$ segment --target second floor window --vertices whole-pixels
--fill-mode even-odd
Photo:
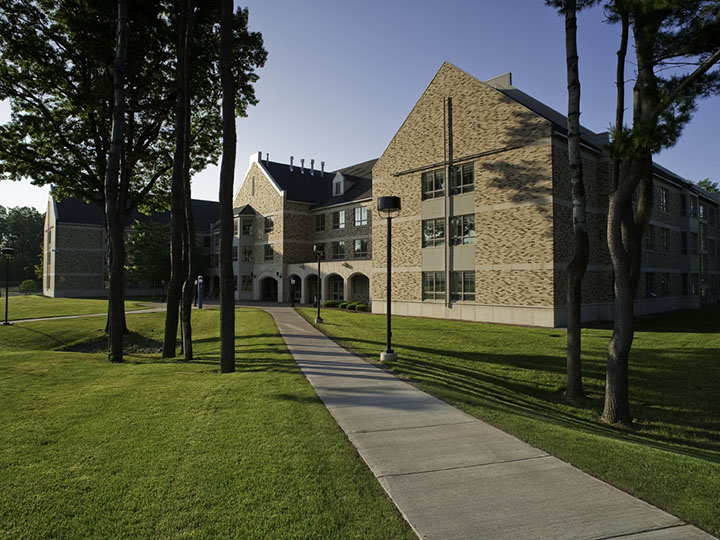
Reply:
[[[474,163],[468,163],[459,166],[455,166],[451,169],[450,188],[450,194],[459,194],[474,191]]]
[[[345,242],[343,241],[332,242],[332,259],[345,259]]]
[[[669,191],[667,188],[661,187],[659,193],[660,197],[659,198],[660,211],[664,213],[669,213]]]
[[[368,211],[367,207],[358,207],[354,209],[354,224],[356,227],[363,226],[368,224]]]
[[[660,241],[661,249],[664,253],[669,251],[669,229],[665,228],[661,228],[660,231]]]
[[[452,244],[455,245],[474,244],[475,240],[475,235],[474,214],[469,214],[467,215],[457,216],[451,217],[450,228]]]
[[[333,229],[345,229],[345,210],[341,210],[332,213],[332,223]]]
[[[271,244],[265,244],[264,247],[264,261],[273,261],[274,257],[274,252]]]
[[[445,240],[445,227],[444,218],[438,218],[436,219],[422,220],[422,247],[427,247],[443,245]]]
[[[648,250],[655,250],[655,226],[649,225],[646,233],[645,242],[645,248]]]
[[[315,231],[317,232],[321,232],[325,230],[325,214],[316,214],[315,217]]]
[[[440,197],[444,196],[445,176],[445,171],[441,169],[422,173],[422,200]]]
[[[354,247],[353,254],[354,258],[358,259],[362,259],[367,258],[368,254],[368,239],[355,239],[354,242]]]
[[[243,219],[242,221],[241,230],[241,234],[244,236],[249,236],[253,234],[253,220],[251,219]]]
[[[253,258],[253,246],[242,246],[242,252],[241,261],[244,262],[252,262]]]
[[[269,233],[273,231],[274,229],[274,218],[271,216],[265,218],[264,223],[264,229],[265,233]]]

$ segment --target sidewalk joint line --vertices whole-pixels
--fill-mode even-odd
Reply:
[[[465,420],[458,422],[450,422],[435,424],[431,424],[412,426],[390,428],[361,430],[348,432],[354,434],[378,433],[387,432],[402,431],[416,429],[420,429],[440,427],[461,425],[477,423],[485,424],[480,419],[472,419],[470,420]]]
[[[596,540],[610,540],[619,538],[623,538],[645,533],[662,531],[676,528],[688,526],[690,524],[682,522],[666,526],[651,528],[614,535],[602,537]]]
[[[378,475],[377,478],[387,478],[408,476],[432,473],[449,471],[483,467],[497,465],[520,462],[542,459],[554,457],[548,454],[530,457],[484,463],[443,468],[420,471],[415,471],[403,473],[390,474],[382,475]]]

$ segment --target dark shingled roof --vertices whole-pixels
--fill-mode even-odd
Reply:
[[[233,214],[234,216],[241,215],[256,215],[256,211],[253,209],[251,205],[247,204],[241,207],[237,207],[233,209]]]
[[[84,201],[76,198],[68,198],[56,202],[57,216],[57,222],[67,223],[102,226],[104,222],[103,213],[99,206]],[[212,201],[198,200],[194,199],[192,203],[195,223],[197,231],[202,232],[210,230],[212,224],[219,220],[219,203]],[[166,223],[170,223],[170,211],[153,212],[149,215],[142,214],[135,207],[128,218],[126,224],[131,225],[136,221]]]
[[[300,167],[294,165],[292,172],[289,165],[271,161],[260,161],[278,185],[281,190],[286,191],[288,200],[314,204],[314,208],[350,202],[354,200],[367,198],[371,197],[372,191],[371,175],[373,166],[378,159],[373,159],[335,171],[322,173],[318,169],[312,172],[306,167],[302,173]],[[341,172],[346,179],[347,187],[344,194],[336,197],[332,197],[332,181],[337,172]]]

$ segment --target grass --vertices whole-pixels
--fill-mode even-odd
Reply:
[[[107,312],[107,299],[71,298],[55,298],[38,295],[11,295],[8,300],[8,319],[11,321],[15,320],[34,319],[46,317],[53,317],[71,315],[83,315]],[[126,301],[125,305],[127,310],[143,309],[146,305],[139,301]],[[2,297],[0,304],[4,321],[5,298]]]
[[[23,322],[0,329],[0,423],[0,486],[0,538],[22,539],[59,538],[271,538],[276,539],[415,538],[289,356],[270,316],[257,310],[237,310],[237,373],[219,375],[218,311],[194,311],[195,362],[159,359],[157,355],[129,353],[124,364],[108,364],[104,354],[84,354],[67,350],[102,339],[103,318]],[[129,314],[130,340],[158,341],[162,337],[163,313]]]
[[[606,352],[611,330],[607,327],[583,329],[583,377],[588,399],[580,405],[565,404],[560,398],[565,382],[565,355],[566,335],[564,330],[521,327],[393,316],[393,347],[400,359],[390,369],[431,393],[488,422],[580,468],[719,536],[720,532],[720,390],[720,305],[638,320],[630,362],[630,400],[638,429],[626,430],[604,425],[600,420],[603,402]],[[348,348],[374,360],[385,347],[385,316],[325,309],[321,329]],[[312,323],[315,310],[303,307],[299,311]]]

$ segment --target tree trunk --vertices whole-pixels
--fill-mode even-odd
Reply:
[[[589,260],[589,244],[586,223],[585,200],[580,139],[580,85],[576,37],[577,31],[576,0],[568,0],[565,7],[566,48],[568,88],[568,155],[572,188],[574,248],[573,257],[568,266],[568,283],[567,300],[568,312],[567,335],[567,381],[565,397],[570,400],[581,400],[585,395],[582,383],[581,368],[581,327],[582,284]]]
[[[182,89],[178,97],[184,100],[182,126],[183,137],[182,146],[182,177],[184,189],[184,204],[186,244],[185,243],[186,276],[182,291],[181,321],[184,359],[188,361],[193,359],[191,318],[193,296],[195,292],[196,268],[195,261],[195,233],[191,194],[190,170],[190,58],[192,47],[192,26],[191,17],[193,6],[193,0],[183,0],[180,4],[181,12],[180,16],[184,21],[184,44],[182,52],[178,57],[178,66]]]
[[[220,373],[235,372],[235,298],[232,253],[233,247],[233,214],[232,205],[234,173],[236,154],[235,105],[235,91],[231,68],[232,40],[233,0],[223,0],[221,8],[220,70],[223,93],[222,111],[223,117],[223,152],[219,190],[220,217]]]
[[[124,231],[124,209],[120,205],[121,201],[119,183],[124,121],[124,72],[127,49],[127,0],[118,0],[117,42],[113,76],[114,86],[114,95],[111,143],[105,179],[105,215],[108,233],[109,247],[111,254],[109,304],[109,361],[116,362],[123,362],[124,320],[124,264],[125,260]]]

